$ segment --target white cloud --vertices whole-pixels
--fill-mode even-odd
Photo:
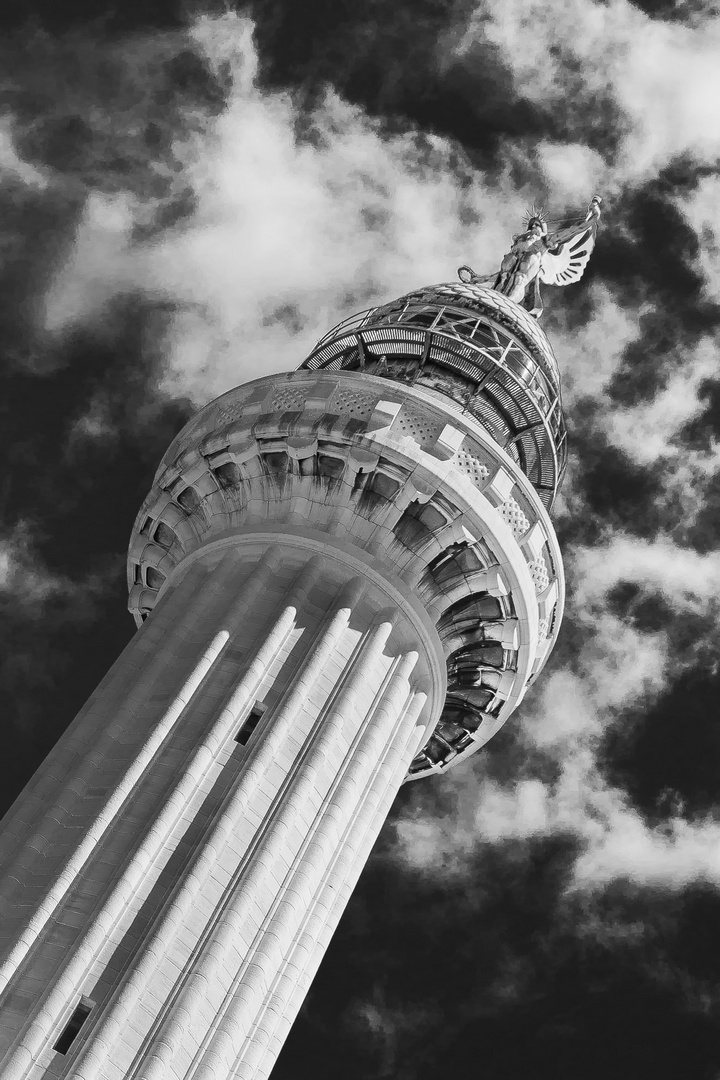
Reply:
[[[603,885],[619,878],[666,889],[680,889],[693,882],[704,881],[720,886],[720,821],[709,818],[703,821],[690,822],[677,817],[671,819],[661,828],[650,829],[637,814],[618,808],[606,827],[594,837],[575,865],[575,882],[578,887]]]
[[[676,611],[709,613],[720,588],[720,558],[716,552],[704,555],[677,546],[668,537],[647,541],[619,534],[593,547],[579,547],[569,553],[574,581],[573,616],[579,629],[573,666],[548,673],[525,704],[518,725],[521,753],[516,777],[502,783],[493,776],[490,762],[479,758],[471,769],[451,771],[443,779],[444,797],[451,799],[451,810],[443,815],[417,810],[396,823],[396,853],[399,860],[432,874],[465,874],[469,860],[486,845],[528,841],[559,835],[574,838],[579,848],[568,882],[569,891],[601,889],[619,879],[669,890],[680,889],[692,882],[705,881],[720,885],[720,814],[688,819],[678,806],[657,826],[649,825],[622,789],[613,786],[604,774],[599,755],[605,734],[619,723],[628,724],[627,707],[648,708],[680,669],[682,659],[671,650],[667,632],[642,633],[607,608],[607,593],[621,580],[661,593]],[[554,772],[552,781],[531,774],[540,753],[544,777]]]
[[[669,890],[681,889],[693,882],[706,881],[720,886],[720,819],[711,815],[691,821],[674,812],[660,826],[650,826],[619,789],[609,786],[597,768],[594,749],[597,726],[586,691],[565,674],[553,685],[549,679],[540,712],[550,706],[555,714],[554,736],[560,775],[553,783],[527,777],[504,783],[483,774],[481,761],[474,772],[450,774],[442,780],[452,798],[451,812],[441,815],[415,813],[396,822],[396,858],[431,875],[466,874],[467,861],[485,845],[524,842],[551,836],[573,837],[580,847],[566,886],[570,892],[601,889],[618,879]],[[535,719],[529,717],[523,726],[530,738]],[[547,719],[539,725],[546,751]],[[558,692],[562,682],[564,694]]]
[[[720,551],[701,554],[673,543],[670,538],[661,536],[649,541],[619,533],[605,543],[574,550],[572,554],[574,576],[577,582],[574,594],[574,602],[579,612],[591,605],[597,610],[596,606],[613,586],[621,581],[635,582],[644,587],[658,591],[679,610],[703,611],[720,593]]]
[[[585,204],[597,189],[603,189],[603,180],[606,168],[601,155],[590,147],[579,143],[561,143],[541,140],[536,147],[537,159],[546,184],[552,193],[553,199],[560,205]]]
[[[551,311],[553,326],[550,334],[554,351],[558,359],[562,376],[563,403],[572,408],[580,398],[603,396],[609,383],[621,364],[625,348],[637,338],[638,311],[622,307],[604,285],[595,285],[589,288],[592,305],[591,315],[582,327],[570,329],[561,310]],[[575,288],[589,289],[587,285],[582,284]]]
[[[11,179],[18,180],[29,187],[41,189],[46,188],[48,180],[43,171],[22,159],[16,149],[12,119],[8,116],[0,117],[0,179]]]
[[[41,617],[48,602],[57,598],[73,605],[77,617],[86,617],[92,615],[92,600],[107,588],[107,582],[100,574],[91,574],[81,581],[74,581],[64,575],[52,571],[37,554],[30,525],[23,520],[4,536],[0,538],[0,594],[9,604],[19,608],[26,614]]]
[[[235,81],[221,116],[207,119],[204,133],[176,140],[175,153],[195,202],[193,215],[150,241],[132,243],[132,223],[144,209],[121,199],[95,195],[88,203],[69,258],[57,274],[46,301],[46,328],[55,334],[81,320],[101,319],[106,304],[131,289],[177,303],[181,310],[168,333],[168,391],[192,393],[199,403],[247,378],[295,367],[330,325],[363,306],[438,279],[453,279],[458,263],[474,257],[481,227],[485,257],[492,267],[504,251],[517,211],[501,185],[489,187],[458,163],[457,149],[442,139],[410,132],[390,137],[381,133],[380,125],[329,91],[312,116],[312,130],[304,140],[297,137],[298,114],[288,94],[260,92],[253,81],[257,63],[247,19],[231,16],[199,23],[198,44],[214,62],[230,61]],[[480,224],[470,231],[464,221],[475,219]]]
[[[705,292],[708,299],[715,302],[720,292],[720,177],[708,176],[700,179],[694,191],[676,199],[676,205],[684,215],[697,236],[699,245],[698,268],[705,279]]]
[[[626,0],[578,0],[569,4],[562,0],[530,0],[521,4],[509,4],[501,0],[483,0],[475,9],[457,49],[458,56],[470,69],[479,59],[478,47],[494,44],[514,74],[516,89],[522,96],[569,114],[581,107],[586,129],[593,126],[593,108],[597,109],[599,123],[602,97],[609,97],[621,113],[620,152],[613,168],[602,177],[606,192],[621,183],[646,177],[677,155],[688,152],[710,160],[720,154],[720,129],[716,123],[715,105],[720,95],[720,24],[711,18],[695,27],[651,18]]]
[[[26,604],[40,604],[53,595],[66,590],[68,584],[65,579],[52,573],[37,560],[32,550],[30,529],[26,523],[20,522],[11,533],[0,539],[0,593],[6,597],[15,597],[17,601]]]
[[[123,194],[106,195],[94,191],[89,195],[76,231],[73,248],[66,263],[61,267],[45,299],[43,317],[44,329],[53,334],[65,327],[80,322],[102,310],[113,297],[132,292],[137,285],[129,246],[136,213],[131,201]]]
[[[717,347],[711,339],[703,338],[693,351],[687,350],[677,361],[677,366],[661,389],[650,402],[643,401],[631,407],[608,407],[603,425],[613,443],[640,464],[651,464],[666,456],[686,455],[686,449],[672,446],[672,440],[688,422],[701,414],[706,408],[706,402],[699,396],[704,383],[716,375],[718,366]]]

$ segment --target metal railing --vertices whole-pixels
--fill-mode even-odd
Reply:
[[[526,311],[487,287],[455,283],[424,288],[385,305],[358,313],[334,327],[318,343],[302,366],[311,370],[348,368],[428,387],[447,395],[474,417],[517,460],[547,507],[551,507],[566,465],[567,439],[561,403],[558,365],[545,334]]]

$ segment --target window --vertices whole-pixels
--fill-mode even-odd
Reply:
[[[226,462],[213,468],[214,475],[220,487],[225,488],[230,488],[239,485],[242,481],[242,475],[239,466],[234,462]]]
[[[448,632],[455,634],[471,632],[476,629],[478,623],[496,621],[504,618],[507,614],[504,610],[502,600],[483,592],[479,592],[460,600],[446,609],[437,624],[437,628],[441,636]],[[506,607],[510,609],[510,605],[506,600]]]
[[[271,474],[278,477],[285,474],[288,468],[288,456],[286,452],[282,451],[267,451],[261,455],[261,459]]]
[[[235,741],[244,747],[248,743],[253,733],[265,711],[266,707],[263,703],[256,701],[244,723],[235,737]]]
[[[200,504],[200,499],[196,491],[191,487],[186,487],[176,495],[176,500],[181,507],[190,515]]]
[[[400,486],[400,482],[384,473],[379,471],[375,471],[368,482],[367,489],[371,490],[381,497],[389,500],[394,498]]]
[[[321,475],[331,479],[338,479],[341,477],[345,467],[345,463],[343,459],[326,454],[320,454],[318,457],[318,470]]]
[[[163,522],[159,522],[155,531],[153,538],[162,548],[169,549],[175,541],[175,533],[170,527]]]
[[[66,1026],[58,1039],[54,1045],[53,1049],[57,1052],[64,1055],[67,1054],[74,1041],[87,1018],[95,1003],[89,998],[82,996]]]
[[[166,577],[163,573],[153,567],[148,567],[146,570],[146,580],[148,588],[156,590],[161,588],[161,586],[165,583]]]

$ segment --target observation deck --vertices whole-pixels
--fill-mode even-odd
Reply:
[[[558,365],[549,342],[539,325],[522,307],[485,285],[454,282],[421,288],[384,305],[363,311],[337,325],[320,340],[301,367],[313,370],[354,370],[431,390],[451,400],[458,411],[473,416],[524,472],[547,509],[551,508],[564,473],[567,459],[567,434],[562,410]]]

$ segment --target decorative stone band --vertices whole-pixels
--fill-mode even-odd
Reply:
[[[150,612],[178,566],[194,552],[216,542],[260,530],[279,535],[287,531],[350,546],[389,581],[395,580],[419,598],[436,626],[447,660],[448,698],[437,727],[411,766],[411,777],[439,771],[482,746],[508,718],[543,665],[557,636],[564,598],[562,565],[554,531],[541,501],[520,468],[471,415],[450,412],[446,399],[429,391],[358,373],[301,371],[287,376],[272,376],[234,389],[203,409],[176,438],[164,458],[135,524],[129,551],[130,608],[139,624]]]

